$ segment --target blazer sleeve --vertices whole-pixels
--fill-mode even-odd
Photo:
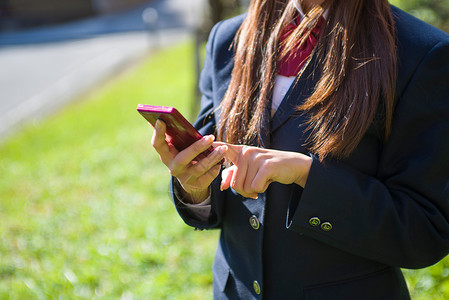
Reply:
[[[222,203],[223,193],[220,193],[219,187],[221,180],[220,174],[211,185],[211,207],[190,207],[183,204],[178,192],[181,187],[174,178],[171,179],[170,186],[171,196],[178,213],[186,224],[199,229],[206,229],[218,227],[221,221],[220,213],[222,210]],[[193,126],[203,135],[216,134],[215,108],[213,98],[213,80],[214,64],[212,59],[214,43],[218,28],[220,27],[221,21],[212,30],[209,36],[208,42],[206,46],[206,54],[204,64],[200,78],[199,86],[202,94],[201,103],[201,108],[197,120]],[[210,212],[208,218],[200,217],[198,212],[209,208]]]
[[[290,229],[351,253],[390,265],[408,268],[416,268],[425,267],[435,263],[446,255],[449,249],[449,40],[444,40],[435,45],[425,56],[414,73],[410,82],[398,100],[395,109],[391,135],[383,147],[378,164],[377,176],[373,177],[360,172],[341,161],[327,159],[323,164],[314,158],[306,186],[295,208],[290,210],[287,225]],[[327,224],[323,228],[315,222],[309,221],[314,217]]]

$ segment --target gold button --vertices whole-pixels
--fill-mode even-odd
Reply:
[[[310,225],[315,227],[320,225],[321,223],[320,219],[317,217],[312,217],[309,221],[309,223]]]
[[[260,295],[261,291],[260,286],[258,282],[259,281],[254,280],[256,281],[253,281],[253,288],[256,294],[259,295]]]
[[[331,223],[327,222],[324,222],[321,226],[322,230],[327,231],[328,231],[332,230],[332,226]]]
[[[255,215],[252,215],[249,220],[251,226],[254,230],[258,230],[260,226],[260,223],[258,219]]]

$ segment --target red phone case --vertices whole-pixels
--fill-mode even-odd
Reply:
[[[175,146],[178,151],[181,151],[188,147],[196,141],[202,138],[202,135],[193,127],[191,123],[182,116],[174,107],[161,106],[157,106],[138,104],[137,111],[154,127],[158,118],[165,122],[166,126],[166,140]],[[195,159],[198,160],[205,157],[215,149],[211,147],[196,157]]]

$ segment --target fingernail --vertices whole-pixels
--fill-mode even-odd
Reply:
[[[205,143],[208,143],[213,142],[214,137],[212,136],[214,135],[206,135],[208,136],[204,136],[203,139]]]
[[[158,119],[157,119],[155,124],[155,128],[158,130],[162,129],[161,128],[161,121]]]
[[[220,191],[223,191],[224,184],[223,181],[220,185]]]
[[[217,148],[217,151],[220,152],[218,153],[222,155],[226,152],[227,148],[226,146],[221,146]]]
[[[250,197],[255,200],[259,199],[258,198],[258,195],[257,195],[253,197]]]

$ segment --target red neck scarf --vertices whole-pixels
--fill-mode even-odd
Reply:
[[[315,27],[310,34],[307,39],[301,47],[299,47],[299,40],[290,52],[285,55],[278,63],[279,65],[277,74],[285,76],[297,76],[309,56],[317,44],[321,32],[322,26],[324,22],[324,18],[320,17]],[[298,25],[291,23],[285,27],[281,33],[280,42],[281,43],[289,37]],[[299,15],[295,20],[296,24],[300,24],[301,18]]]

